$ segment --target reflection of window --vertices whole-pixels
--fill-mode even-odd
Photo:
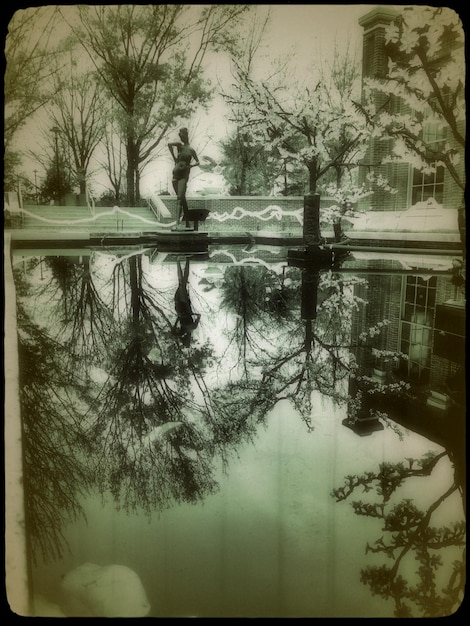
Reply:
[[[408,360],[403,360],[399,367],[403,376],[411,381],[425,383],[429,381],[432,339],[432,327],[436,297],[436,276],[426,281],[421,277],[407,276],[403,297],[404,299],[400,324],[400,351],[408,355]]]
[[[445,167],[437,164],[431,160],[430,164],[434,170],[432,173],[423,173],[416,169],[413,170],[412,183],[411,204],[413,205],[419,202],[425,201],[429,198],[434,198],[438,203],[442,204],[443,199]],[[428,121],[423,124],[423,141],[429,147],[428,154],[430,157],[434,152],[443,148],[443,140],[445,136],[445,129],[442,125],[435,122]]]

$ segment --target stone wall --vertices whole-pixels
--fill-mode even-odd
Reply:
[[[300,233],[302,229],[304,196],[277,197],[265,196],[204,196],[187,197],[189,209],[208,209],[210,212],[203,229],[210,232],[219,231],[268,231]],[[160,200],[165,204],[171,215],[165,221],[174,221],[177,214],[177,198],[173,196],[160,196]],[[322,198],[320,203],[323,207],[331,205],[332,200],[328,198]]]

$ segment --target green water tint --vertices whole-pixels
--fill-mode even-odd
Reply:
[[[460,604],[464,482],[462,363],[433,348],[437,308],[446,304],[446,316],[463,307],[463,288],[452,283],[452,258],[350,256],[334,268],[311,269],[289,265],[286,248],[245,245],[210,249],[207,254],[181,255],[148,249],[98,250],[75,256],[14,256],[14,272],[17,291],[21,395],[24,429],[25,478],[34,593],[74,615],[81,611],[61,587],[61,576],[84,563],[126,566],[138,574],[151,605],[149,616],[348,617],[447,615]],[[189,269],[184,287],[192,312],[200,317],[184,342],[175,331],[178,264]]]

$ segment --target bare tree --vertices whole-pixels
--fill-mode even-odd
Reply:
[[[82,73],[76,73],[77,63],[72,58],[66,76],[62,73],[55,76],[55,94],[49,108],[53,125],[60,130],[64,141],[70,153],[76,180],[82,195],[86,193],[87,176],[91,159],[104,133],[104,117],[106,116],[105,99],[102,87],[96,80],[96,76],[92,72]]]
[[[57,66],[50,61],[56,57],[58,48],[54,43],[55,29],[59,15],[56,7],[38,7],[16,11],[9,23],[5,46],[6,65],[4,79],[4,95],[5,101],[4,134],[5,146],[9,147],[15,134],[36,111],[49,101],[53,94],[51,78],[57,70]]]
[[[125,181],[126,161],[125,157],[126,151],[118,128],[114,119],[113,111],[117,104],[111,102],[111,114],[106,123],[103,139],[104,156],[101,161],[101,165],[109,180],[113,190],[115,202],[119,204],[123,191],[125,194]]]
[[[139,201],[140,193],[139,184],[142,171],[164,139],[169,129],[180,120],[186,120],[198,106],[208,101],[210,89],[203,79],[203,62],[209,49],[230,44],[229,32],[246,9],[244,5],[209,5],[197,8],[183,5],[143,5],[91,6],[79,5],[80,28],[72,27],[94,64],[101,79],[120,107],[120,113],[117,118],[126,148],[127,171],[126,178],[128,201],[131,205]]]

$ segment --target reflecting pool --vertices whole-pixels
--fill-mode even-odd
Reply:
[[[354,253],[327,267],[292,261],[284,247],[233,245],[191,254],[162,252],[150,247],[16,252],[12,259],[16,296],[27,540],[34,614],[39,615],[145,615],[157,617],[347,617],[440,616],[452,614],[462,602],[464,581],[465,501],[465,453],[464,292],[448,257]]]

